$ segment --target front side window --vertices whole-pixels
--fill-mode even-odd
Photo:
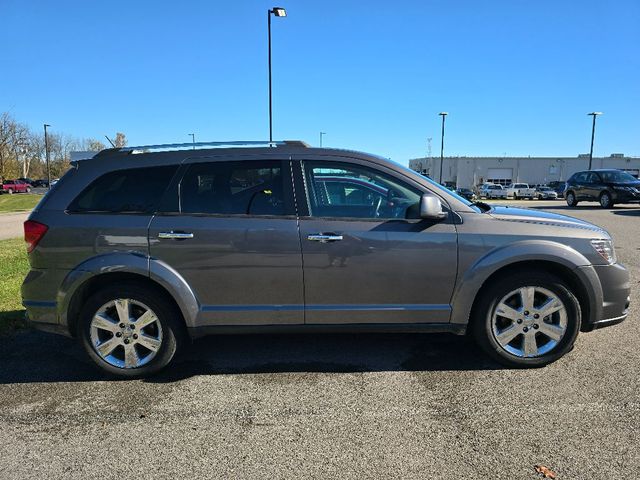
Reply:
[[[180,184],[180,198],[181,212],[191,214],[218,214],[273,215],[286,215],[289,209],[285,204],[283,169],[281,161],[247,161],[243,162],[217,162],[192,164]]]
[[[586,183],[587,179],[587,172],[581,172],[575,174],[572,180],[577,183]]]
[[[593,172],[588,172],[586,178],[586,183],[594,184],[599,183],[600,183],[600,180],[597,174]]]
[[[161,166],[119,170],[110,172],[103,175],[94,181],[77,196],[67,210],[73,213],[150,213],[154,211],[161,197],[177,169],[177,166]]]
[[[304,168],[310,212],[310,216],[323,217],[354,218],[367,219],[419,218],[419,205],[421,192],[390,175],[373,169],[353,164],[343,164],[331,162],[305,162]]]

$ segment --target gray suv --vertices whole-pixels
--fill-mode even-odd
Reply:
[[[33,326],[77,338],[93,361],[106,372],[126,377],[148,376],[168,365],[182,346],[201,335],[269,332],[381,331],[470,333],[492,358],[509,366],[536,367],[553,362],[571,349],[578,333],[624,321],[629,307],[629,275],[617,261],[610,234],[597,226],[569,217],[532,210],[472,203],[423,176],[382,158],[352,151],[310,148],[301,142],[277,142],[259,147],[247,141],[242,146],[213,144],[147,146],[104,150],[91,159],[77,161],[34,210],[24,227],[31,268],[22,286],[23,302]]]

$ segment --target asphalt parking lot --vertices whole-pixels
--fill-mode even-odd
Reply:
[[[379,334],[303,336],[283,335],[212,337],[197,341],[172,370],[148,381],[109,381],[99,374],[70,339],[32,331],[0,340],[0,479],[55,478],[337,478],[540,479],[533,466],[542,464],[557,473],[557,479],[640,479],[640,310],[637,299],[640,288],[640,206],[623,206],[604,211],[592,203],[571,210],[562,202],[524,202],[518,204],[576,216],[609,229],[614,239],[619,260],[631,271],[633,301],[629,318],[621,325],[581,335],[573,352],[542,370],[509,370],[486,359],[468,339],[451,335]]]

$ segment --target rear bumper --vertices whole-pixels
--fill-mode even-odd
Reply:
[[[66,326],[55,324],[45,323],[34,321],[30,318],[28,311],[25,314],[25,319],[28,326],[37,330],[60,335],[66,336],[72,338],[72,335]]]
[[[26,319],[30,326],[37,329],[57,333],[69,335],[68,329],[59,323],[57,291],[57,287],[60,283],[66,272],[53,269],[38,269],[32,268],[25,278],[21,287],[22,303],[26,310]]]

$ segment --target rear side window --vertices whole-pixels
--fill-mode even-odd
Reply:
[[[86,213],[90,212],[107,213],[150,213],[154,211],[163,193],[177,169],[177,166],[163,166],[142,168],[119,170],[102,175],[81,192],[71,204],[68,210],[73,213]]]
[[[180,198],[181,212],[185,214],[201,214],[285,215],[293,213],[285,179],[290,177],[283,176],[282,161],[217,162],[192,164],[180,183]]]

